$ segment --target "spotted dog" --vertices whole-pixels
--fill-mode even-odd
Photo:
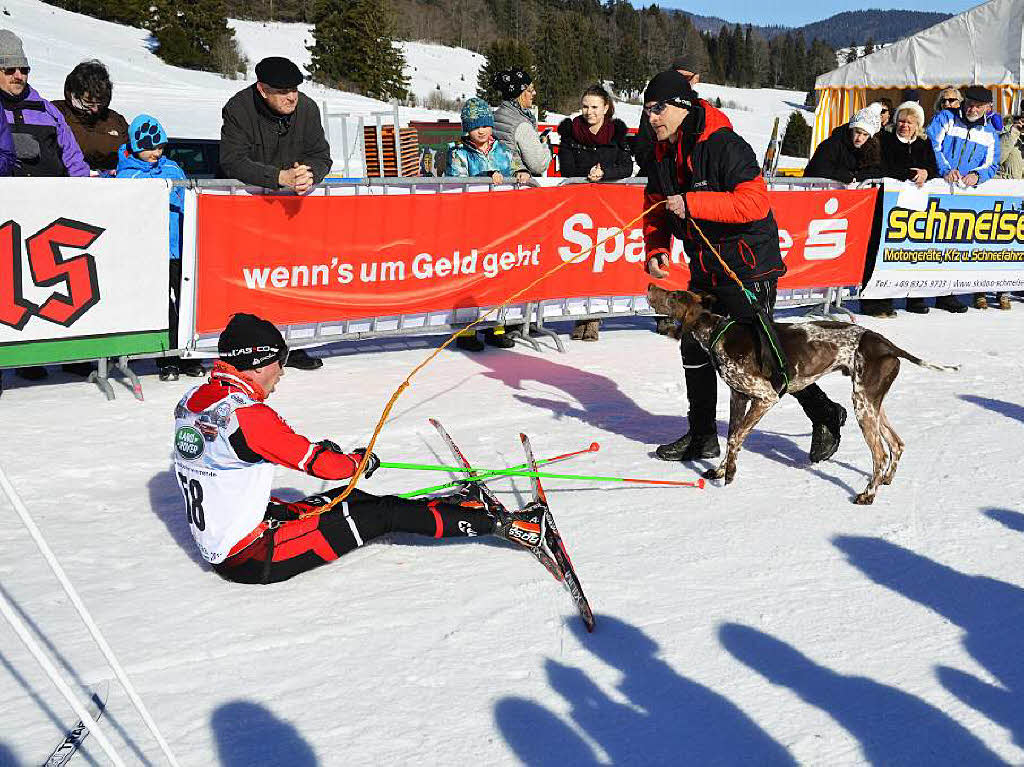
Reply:
[[[838,370],[852,379],[852,398],[855,414],[873,457],[873,472],[867,487],[854,499],[857,504],[872,504],[879,484],[891,483],[905,445],[891,425],[883,408],[882,401],[899,372],[901,358],[920,366],[939,371],[958,370],[959,366],[939,365],[927,362],[899,348],[878,333],[857,325],[834,321],[815,321],[795,324],[775,324],[788,364],[789,392],[799,391],[829,373]],[[731,389],[729,430],[726,453],[719,467],[704,473],[707,478],[724,479],[727,485],[734,478],[738,453],[748,435],[768,410],[778,402],[779,396],[763,372],[752,332],[735,325],[725,329],[725,319],[705,309],[700,295],[686,291],[669,291],[651,283],[647,290],[648,301],[656,313],[671,317],[679,323],[677,335],[688,332],[711,356],[721,377]]]

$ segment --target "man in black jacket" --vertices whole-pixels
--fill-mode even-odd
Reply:
[[[294,63],[284,57],[267,57],[256,65],[257,82],[234,95],[224,107],[219,160],[226,175],[251,185],[272,189],[287,188],[304,195],[327,175],[332,165],[329,146],[324,133],[319,110],[314,101],[297,90],[303,75]]]
[[[644,216],[646,271],[657,279],[667,277],[672,237],[682,241],[690,268],[690,289],[714,295],[714,312],[726,315],[758,334],[758,311],[770,318],[774,307],[777,280],[787,272],[780,253],[778,228],[770,206],[767,188],[751,146],[734,131],[726,115],[698,97],[687,78],[672,69],[654,76],[644,93],[645,110],[656,138],[644,204],[645,209],[665,201]],[[716,425],[717,376],[708,356],[690,335],[683,335],[681,347],[689,408],[688,433],[671,443],[659,446],[655,454],[662,460],[697,460],[720,456]],[[793,394],[813,423],[810,458],[813,463],[829,458],[837,451],[846,411],[814,384]],[[719,256],[743,284],[742,288],[725,272]]]
[[[297,90],[303,78],[299,69],[292,61],[282,57],[267,57],[256,65],[257,82],[234,95],[223,108],[220,153],[221,166],[226,175],[248,184],[274,190],[289,189],[300,195],[306,194],[327,175],[332,165],[329,145],[324,133],[319,110],[314,101]],[[289,356],[287,366],[303,369],[317,369],[323,364],[319,358],[311,357],[303,350],[295,350]]]

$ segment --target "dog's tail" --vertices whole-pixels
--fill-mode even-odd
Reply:
[[[926,368],[938,371],[959,371],[961,365],[945,365],[928,362],[902,349],[889,341],[889,344],[895,356],[905,359],[916,365]]]

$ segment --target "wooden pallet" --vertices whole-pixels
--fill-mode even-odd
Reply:
[[[419,175],[419,145],[417,131],[413,128],[400,128],[401,150],[401,171],[400,173],[395,142],[395,126],[385,125],[380,128],[380,153],[378,153],[377,126],[364,126],[366,177],[409,177]]]

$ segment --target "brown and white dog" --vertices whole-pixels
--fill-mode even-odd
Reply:
[[[813,321],[792,324],[778,323],[775,327],[788,362],[789,392],[797,392],[829,373],[838,370],[852,378],[852,398],[855,414],[873,457],[873,472],[866,489],[854,498],[857,504],[872,504],[879,484],[891,483],[905,445],[885,415],[882,401],[899,372],[900,358],[933,370],[958,370],[959,366],[932,364],[904,351],[876,332],[854,324],[834,321]],[[708,348],[722,318],[704,308],[701,296],[687,291],[669,291],[651,283],[647,290],[648,301],[655,312],[676,319],[682,334],[688,332],[716,361],[720,376],[731,389],[729,432],[725,456],[717,469],[710,470],[704,475],[730,483],[735,475],[737,457],[744,441],[765,413],[778,402],[779,396],[761,370],[752,333],[735,326],[716,340],[713,349]]]

